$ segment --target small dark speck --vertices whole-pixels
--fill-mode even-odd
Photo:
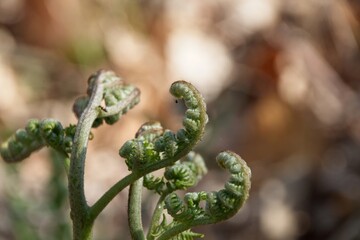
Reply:
[[[178,103],[178,100],[175,100],[175,103]]]
[[[101,106],[98,106],[105,112],[107,112],[107,109],[105,107]]]

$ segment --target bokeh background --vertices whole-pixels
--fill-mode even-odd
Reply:
[[[128,172],[117,152],[122,143],[131,138],[142,123],[151,120],[160,120],[165,127],[174,130],[180,127],[183,110],[167,92],[172,82],[183,79],[193,83],[204,95],[208,106],[209,122],[206,135],[197,149],[205,158],[210,172],[194,190],[215,190],[221,187],[226,176],[216,165],[215,157],[220,150],[229,149],[241,155],[252,169],[252,186],[250,198],[239,214],[227,222],[195,229],[206,234],[205,239],[266,239],[275,240],[308,239],[360,239],[360,56],[359,52],[360,32],[360,2],[355,0],[212,0],[202,1],[168,0],[117,0],[0,0],[0,141],[4,141],[15,129],[23,127],[29,118],[57,118],[65,125],[77,122],[70,109],[74,99],[85,92],[87,77],[99,68],[111,69],[142,90],[141,103],[113,126],[104,126],[94,131],[95,137],[90,144],[86,168],[86,193],[90,205],[109,187]],[[0,164],[0,239],[71,239],[65,175],[58,155],[42,149],[18,165]],[[126,217],[126,190],[107,207],[95,224],[94,239],[129,239]],[[146,225],[155,198],[145,191],[144,221]]]

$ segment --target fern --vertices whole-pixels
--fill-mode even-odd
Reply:
[[[6,141],[2,143],[0,151],[2,158],[9,163],[18,162],[28,157],[34,152],[46,146],[54,149],[61,153],[64,158],[65,168],[68,174],[68,187],[74,240],[91,239],[92,227],[96,218],[116,195],[126,187],[130,186],[128,207],[129,223],[130,232],[133,239],[156,239],[160,240],[169,239],[194,239],[204,235],[192,232],[191,228],[198,225],[213,224],[228,219],[238,212],[248,197],[250,188],[250,181],[251,173],[244,160],[234,152],[225,151],[216,156],[219,166],[229,171],[230,177],[221,190],[210,192],[189,192],[185,194],[184,198],[180,198],[176,192],[180,190],[185,190],[196,185],[207,172],[203,158],[192,150],[201,139],[204,133],[208,117],[206,113],[206,106],[202,96],[193,85],[184,81],[177,81],[170,86],[170,93],[175,97],[183,100],[187,109],[182,122],[183,127],[175,132],[163,128],[159,122],[147,122],[140,127],[133,139],[126,141],[118,153],[124,160],[131,173],[117,182],[98,199],[92,206],[88,205],[84,191],[84,168],[88,141],[92,139],[91,129],[99,126],[104,123],[113,124],[119,120],[121,116],[127,112],[139,102],[140,91],[134,86],[125,84],[122,79],[110,71],[100,70],[89,77],[87,95],[77,98],[73,106],[73,110],[78,119],[78,123],[64,128],[59,121],[52,119],[37,120],[33,119],[29,121],[24,129],[19,129]],[[159,199],[151,220],[148,232],[146,236],[142,225],[141,208],[141,193],[144,187],[159,195]],[[165,169],[163,176],[156,177],[151,173],[161,168]],[[173,218],[168,224],[164,216],[166,212]]]

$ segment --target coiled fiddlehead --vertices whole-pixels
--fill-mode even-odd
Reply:
[[[126,113],[130,109],[136,105],[139,101],[139,93],[138,89],[131,85],[125,85],[121,78],[117,76],[114,72],[108,71],[100,70],[89,77],[88,82],[87,96],[84,96],[77,98],[73,106],[73,110],[78,119],[84,111],[88,105],[94,91],[98,84],[102,84],[104,88],[102,95],[105,105],[103,106],[99,105],[99,113],[92,126],[95,128],[101,125],[104,121],[108,124],[113,124],[119,120],[120,116]],[[130,101],[126,101],[126,106],[123,101],[127,99],[130,99]],[[134,94],[134,97],[130,96]]]
[[[204,162],[203,158],[198,154],[192,151],[189,154],[179,161],[178,161],[173,165],[166,168],[163,177],[156,177],[151,174],[147,174],[144,178],[144,187],[150,190],[153,190],[161,195],[168,194],[174,191],[179,190],[183,190],[187,189],[196,185],[207,172],[207,169]]]
[[[219,165],[229,170],[232,176],[223,189],[217,192],[186,193],[184,201],[180,199],[174,191],[194,186],[206,171],[202,160],[195,162],[178,160],[187,155],[190,151],[202,137],[207,120],[206,109],[203,99],[197,90],[190,84],[183,81],[172,83],[170,91],[175,97],[183,99],[187,108],[183,121],[183,128],[174,133],[169,130],[157,131],[157,135],[150,140],[140,137],[127,141],[119,151],[120,156],[124,157],[129,170],[145,177],[143,183],[145,187],[156,192],[161,196],[154,214],[148,237],[153,240],[156,235],[161,239],[166,239],[177,236],[183,239],[191,238],[192,232],[188,230],[193,226],[214,223],[227,219],[238,211],[247,197],[250,187],[250,171],[245,162],[237,155],[231,152],[220,153],[217,158]],[[173,218],[173,222],[167,225],[161,229],[162,223],[157,223],[164,205],[168,212]],[[166,166],[164,177],[155,177],[148,173]],[[206,201],[206,209],[200,206],[200,201]],[[190,153],[187,158],[194,158],[194,153]]]
[[[191,151],[186,157],[165,169],[164,177],[154,177],[151,173],[144,176],[144,186],[149,189],[155,191],[160,194],[168,194],[176,190],[185,189],[195,185],[207,171],[206,167],[201,156]],[[154,143],[156,143],[159,137],[163,136],[163,130],[159,122],[149,122],[142,125],[136,134],[136,138],[125,143],[123,147],[120,150],[120,154],[127,157],[125,161],[130,170],[136,171],[142,164],[146,164],[158,161],[161,159],[161,154],[155,150],[156,147]]]
[[[157,209],[154,214],[148,237],[152,238],[163,207],[163,198],[173,191],[180,189],[185,189],[196,184],[197,182],[206,171],[202,160],[194,161],[189,161],[185,163],[177,161],[187,155],[195,146],[202,137],[208,118],[206,112],[206,106],[201,95],[194,86],[184,81],[179,81],[172,84],[170,88],[170,93],[179,99],[183,99],[187,108],[183,121],[183,128],[174,133],[171,130],[157,131],[158,135],[150,140],[137,137],[137,138],[128,141],[120,148],[119,153],[124,159],[130,171],[138,175],[145,176],[144,181],[144,186],[155,191],[161,195]],[[165,176],[161,178],[157,178],[149,173],[166,166]],[[195,156],[190,154],[193,158]]]
[[[13,136],[12,136],[5,142],[1,146],[0,152],[3,159],[7,162],[17,162],[22,160],[30,156],[32,152],[36,151],[40,149],[45,146],[48,146],[66,154],[66,155],[71,152],[72,144],[75,132],[75,126],[71,124],[68,128],[64,128],[59,121],[52,119],[36,120],[38,119],[32,119],[28,121],[25,129],[18,129]]]
[[[198,154],[194,152],[190,152],[188,155],[173,165],[166,168],[163,177],[155,177],[151,174],[147,174],[144,178],[144,186],[150,190],[157,192],[160,196],[159,200],[153,214],[149,230],[148,237],[149,240],[154,239],[167,229],[172,228],[171,224],[167,225],[165,219],[159,224],[160,218],[164,210],[164,200],[168,195],[177,190],[184,190],[197,184],[206,173],[207,170],[202,157]],[[188,230],[181,233],[176,239],[192,239],[192,237],[199,237],[203,235],[194,233]]]
[[[245,162],[241,157],[234,153],[229,151],[221,152],[217,157],[217,160],[220,166],[230,172],[231,176],[224,188],[216,192],[195,192],[186,194],[183,201],[176,193],[172,193],[165,198],[165,207],[174,220],[171,225],[171,228],[167,228],[158,239],[166,239],[175,236],[179,233],[198,225],[211,224],[219,222],[228,219],[238,212],[248,197],[250,188],[250,182],[251,172]],[[204,208],[199,205],[201,201],[206,201],[206,207]]]
[[[2,143],[0,151],[2,158],[7,162],[17,162],[22,160],[27,157],[33,152],[39,149],[45,145],[44,140],[40,137],[39,125],[40,125],[38,120],[32,119],[27,124],[26,129],[18,129],[6,142]]]
[[[172,84],[170,88],[170,93],[174,96],[180,99],[183,99],[187,108],[185,115],[183,119],[183,124],[184,128],[180,129],[176,134],[168,130],[164,132],[163,136],[158,139],[155,144],[157,150],[163,153],[163,158],[171,158],[178,155],[182,157],[184,156],[196,145],[203,135],[205,126],[208,120],[208,117],[206,113],[206,106],[203,99],[201,95],[193,85],[184,81],[177,81]]]
[[[130,170],[141,172],[145,174],[164,167],[172,165],[178,160],[188,154],[201,138],[204,132],[205,126],[208,120],[206,112],[206,106],[201,95],[194,86],[184,81],[177,81],[170,86],[170,93],[174,96],[180,99],[183,99],[187,108],[183,122],[184,128],[181,129],[176,133],[166,130],[152,141],[145,140],[137,138],[126,142],[119,151],[120,156],[124,158]]]
[[[120,155],[125,158],[125,161],[130,171],[131,170],[135,170],[144,164],[153,162],[158,161],[160,157],[159,153],[155,151],[154,143],[155,139],[163,134],[163,128],[159,122],[148,122],[141,126],[136,134],[135,139],[127,141],[122,147],[119,151]]]
[[[241,157],[234,153],[229,151],[221,152],[217,157],[217,161],[222,168],[226,169],[230,172],[231,176],[229,180],[225,183],[225,188],[217,192],[212,192],[208,193],[207,199],[206,212],[209,216],[209,223],[213,223],[227,219],[233,216],[241,207],[248,197],[251,184],[250,180],[251,176],[251,172],[250,168],[246,164],[246,163]]]

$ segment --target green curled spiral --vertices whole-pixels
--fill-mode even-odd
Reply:
[[[46,145],[53,148],[54,149],[67,154],[70,154],[73,144],[73,140],[75,135],[76,129],[76,125],[74,125],[70,124],[67,128],[63,128],[62,124],[58,121],[53,119],[45,119],[41,121],[40,122],[40,133],[41,137],[45,140]]]
[[[24,129],[19,129],[6,141],[1,145],[0,152],[3,159],[7,162],[16,162],[20,161],[29,156],[32,152],[37,150],[44,146],[45,144],[44,140],[41,137],[39,129],[40,121],[35,119],[30,119]]]
[[[194,152],[190,152],[188,155],[181,160],[177,162],[173,165],[166,168],[164,175],[165,179],[167,180],[166,185],[169,193],[178,190],[184,190],[194,186],[198,183],[207,172],[207,169],[204,162],[203,158],[198,154]]]
[[[89,104],[92,94],[97,84],[102,84],[104,87],[103,95],[102,97],[104,101],[105,105],[103,106],[99,106],[99,116],[95,120],[92,127],[95,128],[101,125],[104,121],[108,124],[113,124],[119,120],[120,116],[126,113],[130,109],[134,107],[139,101],[139,90],[135,87],[131,85],[125,85],[120,77],[118,77],[113,71],[107,71],[101,70],[89,76],[88,83],[87,96],[83,96],[76,99],[73,107],[73,111],[78,119],[79,119],[81,115]],[[125,101],[127,106],[118,111],[114,111],[118,106],[124,104]]]
[[[184,190],[188,188],[196,185],[207,172],[207,169],[204,162],[203,158],[198,154],[194,152],[190,152],[188,155],[173,165],[166,168],[164,173],[164,177],[156,177],[151,174],[145,175],[144,180],[144,185],[148,190],[153,190],[161,195],[170,193],[177,190]]]
[[[206,105],[201,95],[193,85],[184,81],[177,81],[172,84],[170,88],[170,93],[174,96],[180,99],[183,99],[187,108],[183,121],[183,128],[174,133],[169,130],[158,132],[157,136],[150,141],[149,140],[136,138],[128,141],[120,148],[119,155],[124,158],[129,168],[130,169],[134,170],[136,165],[136,171],[143,171],[147,169],[150,169],[155,166],[153,170],[172,165],[178,160],[188,154],[201,139],[208,119],[206,112]],[[157,163],[162,162],[162,164]]]
[[[163,132],[163,128],[159,122],[147,122],[140,127],[136,134],[136,138],[128,141],[120,148],[119,152],[120,156],[125,157],[125,162],[130,170],[135,169],[144,164],[154,162],[160,159],[159,153],[154,149],[154,142]]]
[[[165,207],[169,215],[173,217],[174,225],[180,225],[188,229],[194,226],[215,223],[228,219],[238,212],[248,197],[250,189],[250,182],[251,172],[245,161],[241,159],[241,157],[234,153],[229,151],[223,151],[217,157],[217,161],[219,166],[229,171],[231,175],[230,179],[229,179],[222,190],[207,193],[205,192],[199,192],[187,193],[183,201],[176,193],[172,193],[165,198]],[[206,204],[205,209],[200,205],[201,201],[205,201]]]
[[[61,142],[63,141],[64,135],[64,131],[63,127],[59,121],[52,119],[45,119],[40,122],[40,124],[39,128],[41,137],[45,140],[46,144],[56,149],[61,147]]]
[[[199,207],[200,201],[207,200],[207,193],[202,191],[203,192],[196,192],[186,193],[183,200],[175,193],[170,194],[165,200],[165,207],[167,210],[169,215],[171,215],[175,221],[180,222],[186,222],[192,220],[198,219],[204,216],[205,210]]]
[[[19,129],[6,141],[2,144],[0,149],[0,153],[3,159],[7,162],[17,162],[22,160],[30,156],[32,152],[34,152],[40,149],[45,146],[48,146],[65,153],[70,153],[71,151],[74,136],[75,132],[75,126],[71,124],[68,128],[64,128],[59,121],[52,119],[36,120],[38,119],[32,119],[28,121],[25,129]]]
[[[166,184],[163,177],[157,177],[152,174],[149,173],[144,176],[143,185],[149,190],[155,191],[157,193],[161,195],[162,194],[167,191]]]
[[[203,98],[196,88],[188,82],[182,81],[177,81],[172,84],[170,88],[170,93],[177,98],[183,99],[187,108],[185,115],[183,119],[183,124],[184,128],[179,130],[176,134],[172,133],[169,131],[157,140],[156,144],[156,148],[161,151],[164,151],[165,158],[170,158],[180,153],[186,152],[182,156],[186,155],[190,151],[189,149],[193,148],[200,140],[204,132],[205,126],[208,120],[208,117],[206,113],[206,105]]]
[[[168,181],[167,184],[169,189],[186,189],[192,186],[194,186],[197,181],[197,178],[196,173],[193,172],[187,165],[183,164],[175,164],[175,165],[168,167],[164,175],[165,179]]]

